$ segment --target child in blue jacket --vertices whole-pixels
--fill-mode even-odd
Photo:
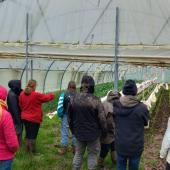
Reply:
[[[60,154],[63,155],[66,153],[68,145],[69,133],[70,135],[69,129],[68,118],[68,114],[67,112],[69,103],[71,98],[74,97],[74,96],[76,92],[76,83],[74,81],[70,81],[68,84],[68,87],[66,92],[62,92],[59,99],[58,104],[57,110],[59,118],[60,116],[61,118],[61,147]],[[74,154],[76,141],[74,134],[72,137],[72,142],[73,152]]]

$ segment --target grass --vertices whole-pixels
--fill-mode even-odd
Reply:
[[[58,152],[60,148],[57,148],[53,145],[57,144],[60,145],[60,119],[56,116],[52,119],[50,119],[46,116],[44,115],[43,123],[41,125],[37,139],[37,150],[40,154],[36,155],[36,156],[26,153],[25,149],[24,138],[24,133],[23,136],[23,141],[22,145],[20,149],[17,153],[13,163],[13,170],[71,170],[72,168],[72,164],[73,154],[70,150],[65,156],[59,156]],[[111,83],[108,83],[104,84],[96,85],[96,90],[95,95],[99,96],[105,96],[108,91],[109,90],[113,89],[113,84]],[[45,113],[46,113],[56,110],[56,108],[60,92],[58,90],[53,101],[43,105],[44,114]],[[87,168],[87,154],[85,154],[84,159],[86,161],[83,161],[82,170],[86,170]],[[112,164],[111,162],[110,155],[109,153],[107,159],[106,157],[106,161],[107,163],[109,168],[112,168]],[[122,85],[121,81],[119,85]],[[71,148],[68,149],[71,150]]]
[[[105,96],[106,95],[108,91],[113,89],[113,83],[102,83],[104,84],[99,84],[95,86],[95,91],[94,95],[98,96],[99,97]],[[59,96],[61,92],[60,91],[56,91],[55,93],[55,97],[53,101],[49,102],[48,103],[43,105],[43,109],[44,113],[55,111],[57,106]],[[123,86],[123,81],[119,81],[118,88],[119,86],[119,92],[120,90]],[[77,90],[79,90],[78,88]]]
[[[72,168],[72,163],[73,155],[71,151],[67,152],[65,156],[60,156],[58,152],[60,148],[57,148],[53,145],[61,143],[60,142],[60,123],[61,125],[60,119],[56,116],[52,119],[50,119],[46,116],[44,115],[43,123],[41,125],[37,139],[37,150],[40,154],[34,156],[25,152],[24,135],[23,133],[23,143],[20,150],[18,151],[14,160],[13,166],[13,170],[71,170]],[[95,91],[95,95],[99,96],[100,97],[106,95],[108,91],[109,90],[113,89],[113,83],[108,83],[104,84],[96,85]],[[60,92],[57,91],[56,94],[54,101],[48,103],[43,106],[44,113],[47,113],[56,110],[59,94]],[[113,168],[110,156],[110,154],[107,155],[105,162],[109,169],[115,169],[115,167]],[[83,165],[82,166],[82,170],[87,170],[87,152],[84,157]],[[123,81],[119,81],[119,89],[121,89],[123,85]],[[68,149],[71,150],[71,148]]]

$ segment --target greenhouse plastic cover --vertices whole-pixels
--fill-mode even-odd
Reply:
[[[7,42],[25,41],[26,37],[25,33],[26,13],[29,12],[29,38],[31,42],[44,42],[81,43],[91,43],[114,44],[115,34],[115,21],[116,7],[119,7],[119,44],[148,44],[152,45],[157,44],[169,44],[170,40],[170,25],[169,21],[170,17],[170,1],[168,0],[116,0],[44,0],[0,0],[0,40]]]

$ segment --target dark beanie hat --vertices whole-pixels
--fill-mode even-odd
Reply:
[[[123,94],[126,95],[131,95],[135,96],[137,93],[137,88],[136,84],[134,80],[127,80],[124,85],[123,90]]]
[[[85,77],[84,75],[81,81],[81,88],[79,89],[81,89],[86,86],[88,88],[88,92],[91,93],[95,92],[94,91],[94,89],[95,83],[93,77],[85,75]]]
[[[95,83],[93,77],[85,75],[85,77],[84,75],[81,81],[81,84],[86,83],[84,84],[89,84],[89,86],[95,86]]]

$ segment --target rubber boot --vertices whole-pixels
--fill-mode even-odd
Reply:
[[[98,166],[99,168],[103,168],[104,166],[104,159],[100,157],[99,156],[98,162]]]
[[[29,154],[30,150],[30,140],[26,138],[25,141],[26,148],[26,152],[28,152]]]
[[[116,151],[112,151],[111,154],[111,159],[113,164],[116,164],[117,156]]]
[[[32,139],[30,141],[30,150],[34,155],[36,152],[36,140]]]
[[[60,156],[61,155],[64,155],[67,151],[67,147],[62,147],[59,151]]]

